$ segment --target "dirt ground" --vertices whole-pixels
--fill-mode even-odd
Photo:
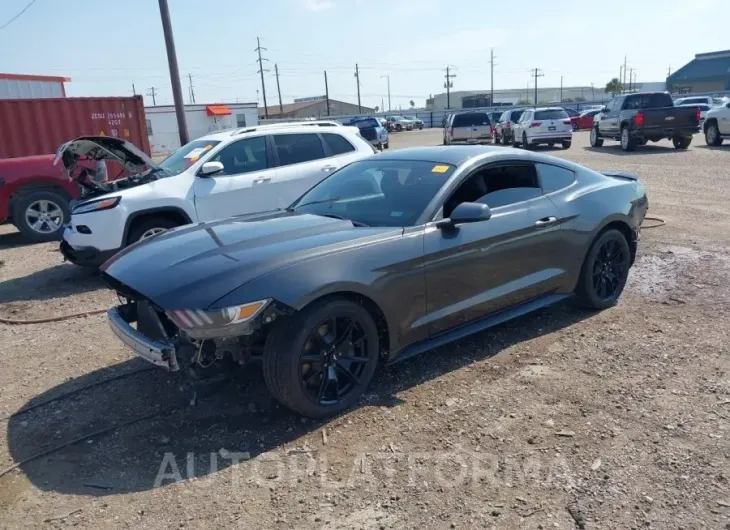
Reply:
[[[663,217],[667,226],[643,231],[638,258],[618,306],[600,313],[580,311],[567,302],[383,370],[357,409],[329,422],[306,421],[275,405],[253,367],[234,384],[210,391],[195,407],[183,406],[189,397],[174,376],[147,368],[113,337],[102,315],[37,325],[0,325],[0,428],[0,471],[33,455],[115,425],[122,426],[25,463],[0,478],[0,527],[175,528],[382,529],[386,528],[611,529],[730,529],[730,147],[708,148],[699,135],[686,153],[664,141],[625,155],[614,141],[597,151],[588,147],[588,133],[577,133],[571,150],[544,149],[599,170],[626,170],[640,175],[648,189],[651,216]],[[93,274],[63,262],[55,244],[23,245],[12,227],[0,227],[0,318],[37,318],[109,307],[116,299]],[[392,146],[440,144],[440,130],[395,134]],[[15,411],[113,376],[124,376],[9,418]],[[165,413],[128,425],[123,422],[169,408]]]

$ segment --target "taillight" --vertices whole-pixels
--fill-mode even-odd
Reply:
[[[494,129],[492,125],[490,123],[490,134],[493,134],[494,133]]]
[[[696,121],[699,123],[701,119],[701,109],[698,107],[697,106],[696,113]]]
[[[511,124],[510,122],[506,122],[504,125],[505,128],[511,128]]]
[[[568,119],[564,119],[562,123],[565,124],[571,124],[571,121],[569,117]]]
[[[644,122],[644,114],[640,112],[639,112],[635,115],[634,119],[636,126],[641,127],[643,126]]]
[[[538,127],[541,126],[541,122],[533,122],[530,124],[530,128],[534,127]]]

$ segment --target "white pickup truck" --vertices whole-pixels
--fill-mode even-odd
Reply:
[[[714,146],[718,146],[722,144],[723,140],[730,137],[730,100],[721,106],[714,107],[706,112],[703,128],[707,145]]]

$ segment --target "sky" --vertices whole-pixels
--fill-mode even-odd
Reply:
[[[663,81],[669,69],[676,70],[699,53],[729,49],[730,2],[707,0],[617,0],[590,5],[585,0],[500,2],[480,0],[168,0],[186,104],[190,74],[197,103],[263,101],[255,47],[259,36],[264,60],[267,102],[270,106],[279,104],[273,65],[278,65],[283,103],[291,102],[294,98],[324,95],[324,71],[327,70],[330,98],[357,103],[355,64],[359,65],[362,106],[387,108],[389,75],[392,107],[424,106],[429,95],[444,92],[445,67],[452,68],[454,90],[490,90],[490,50],[494,52],[494,89],[533,87],[532,68],[541,69],[538,86],[582,86],[604,87],[624,62],[636,70],[638,82]],[[157,105],[173,102],[158,0],[37,0],[20,16],[0,31],[0,72],[67,76],[73,80],[65,85],[69,96],[118,96],[144,94],[146,104],[153,104],[148,90],[155,86]],[[4,0],[0,1],[0,28],[27,6],[31,0]]]

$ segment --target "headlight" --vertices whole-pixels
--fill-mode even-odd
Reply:
[[[89,201],[78,204],[73,208],[72,213],[74,215],[100,211],[110,209],[116,207],[119,203],[122,197],[118,196],[109,198]]]
[[[197,310],[193,309],[185,310],[171,310],[166,312],[167,316],[181,329],[185,331],[190,337],[198,339],[217,338],[250,334],[253,330],[249,323],[270,303],[270,298],[245,304],[213,310]]]

